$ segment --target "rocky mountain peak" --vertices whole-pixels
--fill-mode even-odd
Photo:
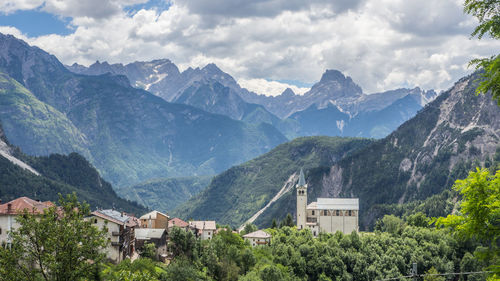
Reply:
[[[294,91],[290,88],[286,88],[282,93],[281,96],[284,97],[291,97],[295,96],[295,95]]]

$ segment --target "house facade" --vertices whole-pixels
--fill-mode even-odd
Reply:
[[[40,214],[46,209],[55,205],[51,201],[42,202],[25,197],[21,197],[14,200],[8,202],[4,204],[0,204],[0,245],[5,244],[3,243],[9,244],[10,242],[9,232],[18,228],[19,224],[17,221],[17,217],[23,214],[24,210],[25,210],[31,213]]]
[[[89,218],[97,228],[101,229],[105,226],[108,229],[107,236],[109,243],[106,251],[108,259],[115,263],[118,263],[122,261],[126,258],[132,256],[135,250],[135,228],[139,226],[139,221],[134,217],[115,210],[99,210],[92,212],[92,216]]]
[[[208,240],[212,239],[216,231],[216,222],[214,221],[190,221],[189,223],[189,227],[194,233],[196,237],[201,239],[204,240]]]
[[[269,234],[261,230],[256,231],[242,236],[245,240],[250,242],[250,243],[253,247],[261,245],[270,245],[270,243],[272,236]]]
[[[135,228],[135,233],[136,249],[142,251],[145,244],[148,243],[152,243],[155,245],[157,258],[166,257],[168,253],[167,250],[167,233],[166,229],[160,228],[161,229],[145,228]]]
[[[297,228],[300,229],[309,228],[314,236],[317,236],[320,232],[333,233],[340,231],[344,233],[350,233],[353,231],[358,231],[359,198],[317,198],[317,201],[307,205],[307,185],[305,182],[303,171],[301,169],[298,183],[296,187],[297,193]]]
[[[168,225],[169,216],[166,214],[162,213],[158,211],[153,211],[151,212],[146,214],[140,217],[141,227],[144,228],[165,229],[167,229]]]

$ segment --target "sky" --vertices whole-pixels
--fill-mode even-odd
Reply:
[[[209,63],[214,63],[231,75],[243,86],[260,94],[277,95],[290,86],[296,93],[304,93],[313,84],[319,80],[326,69],[336,69],[351,77],[368,94],[397,88],[418,86],[424,89],[445,90],[461,77],[474,71],[467,65],[471,58],[492,56],[500,51],[500,40],[470,38],[470,34],[477,23],[475,19],[463,13],[463,0],[252,0],[85,0],[0,0],[0,32],[14,35],[53,54],[66,64],[79,63],[87,66],[97,60],[118,63],[168,58],[182,69],[189,67],[202,67]]]

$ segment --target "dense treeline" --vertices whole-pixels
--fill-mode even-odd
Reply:
[[[110,184],[102,179],[96,169],[82,156],[76,153],[65,155],[54,154],[49,156],[39,157],[27,156],[16,150],[16,156],[32,166],[36,170],[42,175],[38,176],[12,163],[5,158],[0,156],[0,198],[3,203],[22,196],[26,196],[35,199],[45,201],[58,201],[58,194],[69,194],[75,192],[80,200],[88,202],[92,208],[100,207],[103,208],[115,208],[140,215],[148,210],[134,202],[119,198]]]
[[[267,281],[278,280],[375,280],[384,278],[405,276],[409,274],[413,262],[418,264],[418,273],[433,272],[443,273],[481,271],[485,265],[475,259],[473,253],[477,245],[473,241],[459,240],[451,235],[447,230],[439,230],[428,226],[429,219],[420,213],[411,217],[406,222],[394,216],[386,216],[378,225],[378,230],[373,233],[331,234],[322,233],[318,238],[313,238],[309,230],[298,231],[293,227],[284,227],[277,229],[267,229],[273,236],[270,246],[260,246],[253,248],[237,234],[230,231],[222,231],[211,240],[199,241],[190,233],[177,229],[171,233],[170,248],[175,257],[169,266],[155,265],[144,266],[147,261],[143,260],[107,268],[103,272],[105,279],[118,280],[119,276],[140,276],[150,278],[147,280],[263,280]],[[465,279],[452,278],[447,280],[485,280],[485,275],[473,275]],[[143,266],[133,266],[141,262]]]

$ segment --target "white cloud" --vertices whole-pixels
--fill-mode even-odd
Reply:
[[[470,39],[469,35],[476,23],[474,19],[463,14],[460,0],[396,0],[328,1],[270,0],[244,1],[218,0],[210,2],[199,0],[174,1],[168,10],[149,8],[130,13],[123,11],[123,6],[144,1],[134,0],[124,2],[113,0],[101,2],[102,10],[97,12],[95,1],[59,0],[47,0],[44,9],[62,16],[71,16],[74,32],[68,35],[48,35],[26,39],[60,58],[63,63],[70,64],[74,62],[89,64],[96,60],[123,63],[161,58],[169,58],[182,68],[202,66],[212,61],[240,81],[250,81],[254,88],[269,89],[269,93],[277,93],[278,86],[267,81],[284,80],[294,80],[309,83],[318,81],[325,69],[337,69],[350,76],[368,93],[403,87],[419,86],[425,89],[446,89],[462,76],[472,71],[466,68],[467,62],[473,57],[490,56],[500,50],[500,41]],[[20,8],[36,6],[36,2],[7,0]]]
[[[296,95],[297,94],[302,95],[310,89],[310,88],[297,87],[297,86],[275,81],[270,81],[263,79],[239,79],[238,82],[242,87],[259,94],[270,96],[275,96],[279,95],[288,88],[292,89]]]

